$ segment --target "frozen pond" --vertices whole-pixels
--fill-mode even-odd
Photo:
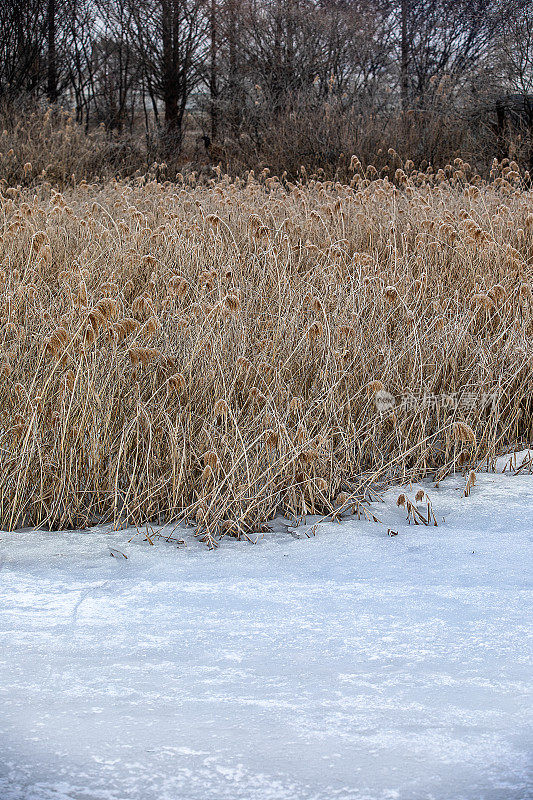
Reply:
[[[186,548],[159,542],[153,548],[130,532],[2,533],[0,537],[0,797],[4,800],[401,800],[524,800],[533,796],[531,777],[531,545],[533,538],[533,479],[532,475],[482,474],[469,497],[463,497],[464,479],[453,477],[436,489],[427,484],[439,527],[407,525],[405,510],[396,506],[399,489],[388,491],[385,504],[374,506],[384,525],[354,520],[319,525],[315,538],[274,532],[255,545],[229,541],[212,553],[189,538]],[[129,558],[110,558],[110,546]]]

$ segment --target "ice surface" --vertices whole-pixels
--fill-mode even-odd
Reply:
[[[439,527],[407,525],[405,511],[395,504],[400,489],[388,491],[385,503],[374,507],[384,524],[352,520],[320,524],[315,537],[307,538],[304,530],[266,535],[257,545],[228,541],[211,553],[189,536],[186,548],[160,542],[152,547],[130,532],[2,533],[0,539],[0,799],[9,800],[524,800],[533,796],[531,773],[531,544],[533,537],[533,476],[483,473],[469,497],[463,497],[464,478],[451,478],[436,489],[427,484]],[[110,547],[129,557],[111,558]],[[417,486],[406,490],[413,500]]]

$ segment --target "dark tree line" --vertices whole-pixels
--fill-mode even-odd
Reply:
[[[418,120],[453,115],[465,119],[488,120],[501,139],[507,125],[525,123],[531,135],[533,120],[526,120],[533,91],[533,4],[524,0],[0,0],[0,103],[48,102],[74,109],[78,121],[89,127],[103,123],[118,135],[143,129],[149,137],[157,136],[169,153],[180,152],[187,129],[196,128],[208,151],[238,138],[257,144],[271,125],[286,130],[291,116],[296,127],[306,114],[349,116],[385,129],[391,118],[406,126],[410,117]]]

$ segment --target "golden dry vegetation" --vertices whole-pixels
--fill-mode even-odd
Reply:
[[[532,436],[533,198],[514,163],[496,164],[489,183],[473,175],[461,160],[434,175],[404,163],[389,182],[352,159],[350,186],[310,179],[295,184],[263,174],[234,181],[218,172],[213,181],[196,182],[194,176],[163,183],[149,177],[78,185],[59,194],[44,182],[27,189],[3,185],[0,200],[1,325],[0,526],[42,525],[77,528],[107,519],[121,525],[192,519],[209,545],[221,535],[247,536],[278,512],[293,515],[328,513],[363,500],[376,482],[460,468]],[[385,390],[395,397],[391,408],[375,406]]]

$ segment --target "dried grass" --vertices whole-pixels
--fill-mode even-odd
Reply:
[[[247,536],[275,514],[338,513],[338,508],[359,503],[375,480],[417,479],[435,470],[457,469],[532,436],[533,200],[514,164],[496,164],[490,183],[467,181],[468,167],[460,161],[435,174],[404,165],[396,183],[372,178],[352,159],[352,185],[313,181],[292,184],[266,175],[233,181],[221,174],[207,185],[196,185],[194,177],[174,183],[140,179],[79,185],[60,195],[43,182],[33,191],[2,185],[0,202],[0,399],[0,525],[6,529],[29,524],[76,528],[107,519],[122,524],[194,520],[199,534],[212,546],[220,535]],[[469,404],[427,403],[424,398],[446,395],[475,397]],[[490,407],[481,399],[497,397]]]

